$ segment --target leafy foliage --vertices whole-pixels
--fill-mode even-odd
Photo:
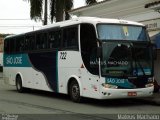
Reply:
[[[38,20],[36,19],[41,19],[42,15],[43,5],[42,7],[43,3],[43,0],[30,0],[30,15],[31,19]]]
[[[56,22],[61,21],[64,19],[62,18],[69,19],[70,17],[70,15],[68,13],[69,9],[70,11],[73,6],[73,0],[48,0],[48,3],[50,7],[49,6],[50,15],[49,14],[51,22],[53,22],[53,20],[58,21]],[[42,14],[46,12],[43,11],[46,9],[43,9],[44,4],[44,0],[22,0],[24,1],[28,1],[30,4],[30,15],[31,19],[34,19],[35,21],[38,20],[42,20]],[[96,3],[98,1],[94,0],[86,0],[87,5],[90,4]],[[49,9],[47,8],[46,8],[47,10]],[[48,6],[44,6],[47,7],[48,7]]]

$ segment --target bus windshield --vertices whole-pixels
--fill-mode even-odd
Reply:
[[[128,43],[122,43],[119,41],[110,42],[112,41],[108,42],[102,42],[102,62],[101,66],[102,72],[102,76],[113,76],[122,77],[127,76],[125,77],[132,76],[138,76],[151,75],[152,73],[152,60],[151,49],[146,49],[146,45],[140,45]]]
[[[145,27],[141,26],[125,25],[111,24],[99,24],[97,25],[98,39],[103,40],[126,40],[141,41],[149,41],[149,38],[147,33]]]

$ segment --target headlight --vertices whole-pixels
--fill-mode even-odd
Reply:
[[[154,77],[150,77],[149,79],[148,77],[148,83],[154,83]]]
[[[115,85],[107,84],[103,83],[102,85],[104,88],[108,88],[117,89],[119,87]]]

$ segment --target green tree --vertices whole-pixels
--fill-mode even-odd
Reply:
[[[42,16],[44,12],[44,17],[43,17],[44,19],[43,24],[46,25],[47,23],[48,10],[50,11],[50,14],[49,14],[51,22],[53,22],[54,19],[57,22],[61,21],[65,19],[69,19],[70,16],[69,15],[67,11],[71,10],[71,9],[73,6],[73,0],[25,0],[23,1],[28,1],[30,4],[30,15],[31,19],[38,20],[42,20]],[[96,0],[86,0],[86,4],[89,4],[96,3]],[[49,9],[48,8],[48,6],[50,6]],[[44,5],[44,9],[43,7]]]

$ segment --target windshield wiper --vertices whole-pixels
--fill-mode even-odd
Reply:
[[[139,66],[144,76],[145,75],[146,75],[142,66],[138,60],[136,61],[138,62],[136,62]]]
[[[137,77],[138,75],[138,69],[137,64],[141,70],[144,76],[145,75],[146,75],[142,66],[139,60],[138,59],[136,53],[135,55],[135,50],[134,48],[133,55],[134,53],[135,65],[137,73]]]

